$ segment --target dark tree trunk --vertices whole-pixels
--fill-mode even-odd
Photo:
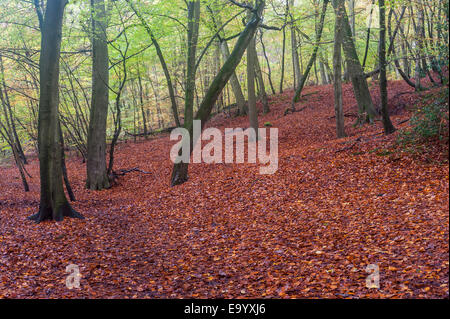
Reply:
[[[335,14],[342,14],[343,42],[343,50],[346,58],[346,62],[353,86],[355,96],[358,106],[358,118],[357,123],[361,124],[366,121],[372,122],[373,118],[377,116],[377,113],[374,107],[366,79],[360,62],[357,53],[348,17],[345,9],[344,0],[337,0],[333,2],[336,10],[336,6],[342,6],[340,11]]]
[[[386,44],[385,37],[386,33],[385,10],[385,5],[384,0],[379,0],[379,18],[380,28],[379,51],[380,77],[379,86],[380,84],[381,107],[381,111],[383,123],[384,131],[386,135],[393,133],[395,129],[390,119],[388,109],[388,100],[386,70]]]
[[[39,212],[29,217],[29,219],[39,222],[48,219],[59,221],[63,220],[64,216],[82,218],[84,218],[72,208],[68,202],[64,192],[63,184],[61,158],[61,143],[59,131],[59,113],[58,109],[59,99],[59,65],[63,15],[67,0],[48,0],[44,19],[41,31],[41,52],[39,64],[40,70],[40,92],[38,130],[38,141],[40,169],[41,191]]]
[[[92,95],[89,126],[87,142],[87,175],[86,188],[93,190],[102,190],[110,187],[110,182],[107,174],[106,159],[106,133],[107,119],[109,100],[109,72],[108,49],[106,31],[107,27],[106,20],[106,10],[104,0],[91,0],[93,35],[92,44],[93,48],[92,83]]]

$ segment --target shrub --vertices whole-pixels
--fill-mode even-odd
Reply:
[[[416,109],[410,121],[411,129],[407,131],[403,131],[400,135],[400,141],[404,143],[419,143],[437,139],[442,142],[448,143],[449,133],[449,105],[448,101],[449,95],[449,88],[446,86],[439,94],[437,98],[433,99],[429,99],[421,106]]]

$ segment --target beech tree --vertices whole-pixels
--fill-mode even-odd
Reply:
[[[105,4],[104,0],[91,0],[92,20],[92,94],[90,114],[89,128],[87,140],[87,175],[86,188],[94,190],[99,190],[110,187],[110,182],[107,174],[106,159],[106,130],[109,99],[109,66],[107,36],[107,17]]]
[[[389,116],[389,112],[387,104],[388,102],[387,89],[386,66],[386,45],[385,36],[386,32],[385,13],[385,4],[384,0],[379,0],[379,16],[380,30],[379,49],[380,79],[379,83],[380,87],[381,105],[381,109],[384,131],[386,135],[393,133],[395,129],[391,121]]]
[[[218,73],[214,78],[201,103],[197,113],[194,119],[201,120],[202,129],[208,119],[215,102],[233,73],[240,61],[249,44],[254,38],[257,29],[262,19],[262,13],[264,9],[265,0],[256,0],[255,5],[243,4],[232,1],[234,3],[246,9],[249,9],[251,13],[245,28],[240,34],[233,50]],[[180,162],[174,164],[171,177],[171,186],[182,184],[188,180],[188,167],[189,163]],[[193,122],[185,122],[185,128],[188,130],[190,138],[190,151],[192,152],[194,144],[198,141],[193,141]]]
[[[341,19],[343,36],[343,41],[342,45],[348,67],[348,71],[352,82],[354,92],[358,107],[358,118],[357,123],[362,124],[367,121],[372,121],[378,115],[374,107],[368,86],[367,81],[360,62],[358,56],[352,34],[351,28],[345,7],[339,11],[336,10],[343,0],[333,0],[332,3],[335,9],[335,13],[341,15],[339,18]]]
[[[59,222],[65,217],[84,218],[73,209],[65,196],[62,173],[61,139],[59,121],[59,66],[63,16],[67,0],[47,0],[45,12],[42,12],[40,6],[36,7],[41,23],[41,53],[39,62],[40,80],[39,116],[38,125],[38,142],[41,186],[39,211],[28,219],[40,222],[49,218]]]

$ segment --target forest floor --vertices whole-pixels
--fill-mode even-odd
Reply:
[[[66,219],[62,222],[33,223],[25,218],[37,211],[39,203],[39,168],[37,159],[28,165],[31,191],[25,194],[15,167],[0,167],[0,298],[256,298],[260,297],[277,298],[425,298],[449,296],[449,163],[439,155],[420,155],[396,145],[398,131],[390,136],[383,136],[381,122],[353,128],[356,105],[350,83],[343,87],[347,138],[336,139],[332,86],[305,87],[304,97],[297,107],[308,106],[303,111],[283,116],[292,96],[292,91],[270,97],[271,113],[259,116],[260,126],[268,121],[279,130],[279,169],[274,175],[259,175],[257,164],[190,164],[190,181],[180,186],[168,187],[172,164],[168,155],[173,143],[167,134],[146,141],[122,143],[117,148],[115,169],[137,168],[152,173],[131,172],[121,177],[113,189],[97,192],[84,189],[85,167],[77,157],[67,159],[69,175],[77,200],[73,205],[86,219]],[[390,82],[389,98],[393,124],[399,129],[409,127],[410,108],[422,98],[403,82]],[[221,114],[212,119],[208,125],[223,129],[227,127],[248,127],[247,118],[231,118]],[[81,273],[81,288],[66,289],[66,267],[69,263],[78,265]],[[370,263],[379,266],[380,289],[366,288],[366,268]],[[378,88],[375,84],[372,89],[375,104],[379,104]]]

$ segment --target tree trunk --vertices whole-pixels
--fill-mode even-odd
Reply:
[[[109,63],[107,39],[106,31],[107,27],[106,21],[107,17],[104,0],[91,0],[93,34],[92,45],[93,49],[92,80],[92,94],[88,135],[87,142],[87,175],[86,188],[93,190],[101,190],[110,187],[110,182],[107,174],[106,159],[106,132],[109,98]]]
[[[239,115],[243,115],[247,114],[247,109],[244,95],[243,94],[239,80],[235,72],[233,72],[230,81],[233,93],[235,97],[237,106],[239,111]],[[224,60],[228,59],[230,54],[229,51],[228,45],[226,41],[222,41],[221,44],[221,49]]]
[[[265,88],[264,82],[260,65],[259,60],[257,55],[256,46],[251,49],[255,51],[252,53],[254,57],[254,67],[255,73],[259,88],[261,100],[263,105],[263,113],[267,113],[270,111],[269,106],[267,94]]]
[[[200,0],[188,1],[188,30],[187,41],[188,45],[187,60],[187,66],[185,88],[185,100],[184,123],[184,128],[188,125],[192,125],[193,117],[193,111],[195,91],[195,78],[196,72],[195,68],[196,60],[196,56],[198,37],[199,24],[200,12]]]
[[[381,101],[381,111],[383,123],[384,131],[386,135],[393,133],[395,129],[390,119],[388,109],[388,100],[386,70],[386,44],[385,37],[386,33],[385,10],[385,5],[384,0],[379,0],[379,20],[380,26],[379,53],[380,75],[380,81],[379,81]]]
[[[298,47],[296,34],[295,27],[295,22],[293,17],[291,11],[289,11],[289,13],[291,17],[291,47],[292,59],[294,75],[294,89],[296,89],[300,80],[302,75],[301,74],[299,60]],[[291,10],[294,5],[294,0],[289,0],[289,8],[288,10]]]
[[[282,49],[281,66],[281,70],[280,83],[279,88],[280,94],[283,93],[283,87],[285,68],[285,60],[286,42],[286,29],[284,26],[282,32],[283,33],[282,38]]]
[[[216,74],[219,72],[221,65],[221,56],[220,43],[219,41],[215,41],[214,61],[214,74]],[[221,109],[223,109],[223,105],[224,99],[223,93],[221,93],[216,103],[217,113],[220,113]]]
[[[140,107],[142,115],[143,126],[144,132],[143,131],[145,139],[148,139],[147,117],[144,107],[144,92],[142,83],[142,79],[140,71],[138,65],[138,81],[139,91]]]
[[[337,0],[332,4],[336,7],[341,6],[341,10],[337,11],[336,14],[342,14],[343,47],[349,74],[350,75],[356,100],[358,105],[358,118],[357,123],[362,125],[365,121],[372,122],[373,118],[377,116],[377,113],[373,105],[369,89],[367,83],[360,61],[359,61],[350,26],[347,14],[345,9],[344,0]]]
[[[291,107],[292,111],[295,111],[295,103],[298,102],[301,95],[302,90],[304,86],[310,71],[315,61],[320,43],[326,11],[329,0],[324,0],[318,28],[317,32],[317,36],[316,43],[314,47],[313,52],[303,75],[296,90],[293,98],[291,103]]]
[[[154,46],[166,79],[168,91],[169,91],[169,95],[171,102],[171,107],[174,119],[176,126],[181,126],[179,118],[178,109],[175,96],[173,83],[163,54],[158,42],[155,36],[146,21],[141,15],[130,0],[126,0],[126,1],[144,26]]]
[[[247,85],[248,97],[249,119],[250,127],[254,129],[256,135],[258,131],[258,113],[256,105],[255,82],[255,66],[257,58],[256,54],[255,43],[255,39],[256,38],[252,37],[247,48]],[[254,137],[257,139],[257,136]]]
[[[198,111],[196,115],[196,119],[200,120],[203,128],[210,115],[213,106],[219,95],[234,72],[242,57],[249,43],[254,37],[257,28],[261,20],[261,15],[264,8],[265,2],[264,0],[257,0],[256,11],[255,9],[245,28],[241,33],[232,52],[223,65],[221,69],[212,82],[205,96],[202,101]],[[188,163],[181,162],[174,165],[171,178],[171,186],[182,184],[188,180]],[[189,137],[193,135],[193,125],[186,127],[189,133]],[[197,142],[190,138],[190,151],[192,152],[194,144]]]
[[[59,99],[59,66],[63,16],[65,6],[68,1],[62,0],[47,0],[45,15],[41,31],[41,52],[39,64],[40,72],[40,94],[38,124],[38,137],[40,170],[41,190],[39,212],[29,217],[29,219],[39,222],[48,219],[59,221],[63,220],[64,216],[82,218],[84,218],[72,208],[68,202],[64,192],[62,176],[61,153],[61,144],[59,130],[59,113],[58,109]]]
[[[21,144],[20,140],[18,136],[15,121],[16,123],[13,113],[5,80],[4,68],[3,63],[2,55],[0,53],[0,77],[2,84],[4,92],[1,97],[2,102],[5,109],[4,112],[6,122],[11,134],[13,137],[13,142],[16,146],[16,150],[20,159],[22,160],[24,164],[28,164],[27,163],[26,157]]]
[[[273,84],[272,79],[271,68],[270,64],[265,47],[263,40],[263,33],[261,29],[260,30],[260,40],[263,51],[264,56],[267,64],[268,70],[268,76],[269,84],[271,88],[272,92],[272,94],[276,94]]]
[[[341,53],[342,49],[342,40],[343,36],[342,23],[342,17],[340,14],[336,14],[335,21],[335,27],[334,50],[333,56],[334,78],[333,84],[334,86],[334,101],[336,121],[336,127],[337,137],[341,138],[346,136],[344,122],[342,95],[342,57]]]

